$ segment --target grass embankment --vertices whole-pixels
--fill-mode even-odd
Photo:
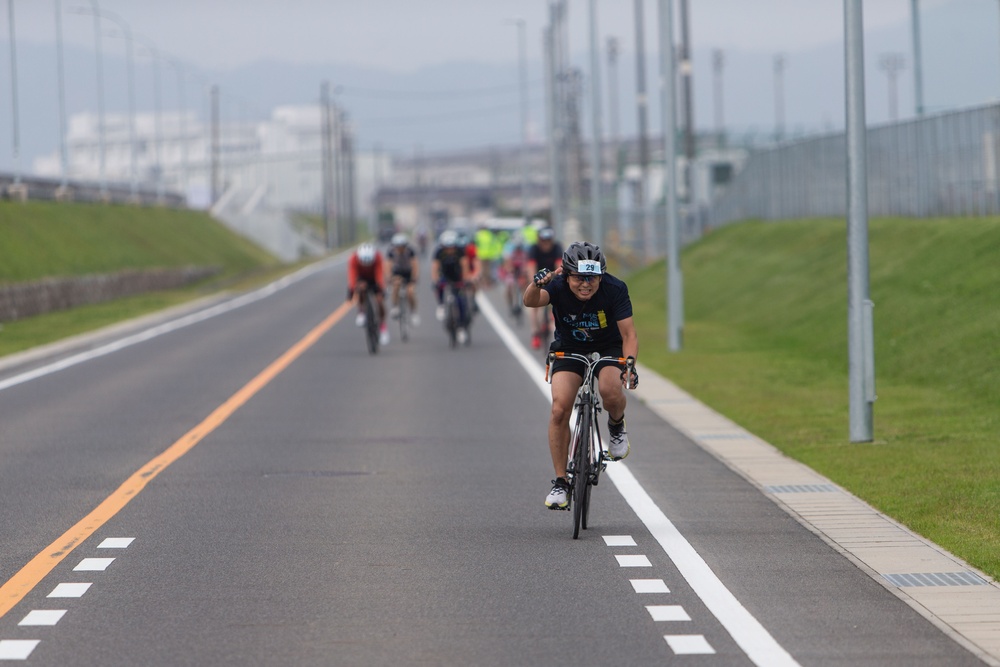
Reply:
[[[27,282],[47,277],[110,273],[121,270],[189,266],[217,266],[223,270],[210,280],[188,288],[157,292],[6,323],[0,333],[0,356],[173,305],[236,284],[241,280],[282,268],[276,259],[252,243],[234,234],[202,212],[157,208],[38,202],[20,203],[0,202],[0,284]]]
[[[686,317],[683,351],[666,351],[664,267],[662,261],[629,277],[640,335],[642,360],[709,405],[894,518],[1000,580],[1000,298],[1000,221],[983,219],[931,220],[880,220],[870,222],[870,293],[874,304],[877,399],[874,411],[875,443],[854,445],[848,441],[846,224],[842,221],[750,222],[716,231],[683,253]]]

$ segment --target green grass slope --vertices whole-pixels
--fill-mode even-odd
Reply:
[[[870,221],[870,295],[875,304],[876,372],[875,443],[854,445],[848,442],[846,223],[842,220],[745,223],[714,232],[683,253],[686,318],[683,350],[674,354],[666,350],[664,265],[660,262],[628,278],[640,333],[640,359],[716,409],[916,531],[1000,579],[1000,298],[1000,221],[985,219],[937,220],[881,219]]]
[[[45,202],[0,202],[0,284],[27,282],[47,277],[62,277],[113,272],[125,269],[165,268],[195,265],[221,267],[221,273],[207,282],[182,289],[157,292],[6,323],[0,328],[0,355],[12,353],[170,306],[238,283],[254,276],[262,277],[284,269],[274,257],[251,242],[235,234],[203,212],[157,208]]]
[[[51,276],[66,276],[113,272],[118,270],[191,265],[220,266],[226,275],[235,275],[276,263],[273,257],[250,242],[240,238],[202,212],[157,208],[38,202],[0,202],[0,283],[24,282]]]

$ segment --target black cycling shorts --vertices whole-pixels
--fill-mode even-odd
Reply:
[[[403,284],[408,285],[413,282],[412,277],[412,270],[407,269],[405,270],[394,270],[392,274],[393,277],[398,276],[400,277]]]
[[[367,283],[367,289],[368,293],[374,296],[377,296],[383,293],[382,289],[377,285],[379,284],[372,282],[374,283]],[[347,291],[347,300],[351,300],[354,296],[354,294],[348,286]]]
[[[558,358],[553,361],[550,371],[553,375],[557,372],[569,371],[575,373],[583,379],[586,366],[581,362],[574,359]],[[622,346],[620,345],[597,350],[602,357],[607,356],[611,356],[617,358],[624,356]],[[594,377],[599,377],[600,371],[607,366],[614,366],[621,369],[617,362],[609,361],[599,363]],[[572,350],[565,351],[588,355],[595,350],[586,351]],[[560,351],[555,341],[550,346],[550,351]]]

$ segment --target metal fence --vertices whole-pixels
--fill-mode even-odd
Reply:
[[[941,216],[979,216],[1000,214],[1000,103],[871,128],[867,132],[869,215],[874,216],[932,217]],[[845,134],[834,134],[780,144],[772,148],[753,150],[745,167],[710,204],[705,219],[708,225],[717,226],[748,219],[778,219],[845,216],[847,204],[846,179],[847,170]]]

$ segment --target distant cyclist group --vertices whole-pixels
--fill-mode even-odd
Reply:
[[[552,401],[547,440],[555,475],[544,505],[555,510],[569,509],[573,493],[566,469],[571,455],[570,414],[585,378],[590,376],[582,355],[593,356],[594,377],[607,419],[609,441],[600,463],[624,459],[631,451],[625,423],[626,398],[623,388],[634,388],[639,383],[635,363],[638,352],[638,339],[626,283],[607,272],[607,260],[599,246],[586,242],[572,242],[564,251],[551,228],[535,229],[527,225],[497,247],[493,244],[486,260],[477,251],[486,236],[470,238],[453,229],[443,230],[431,255],[430,282],[436,297],[435,318],[450,328],[454,344],[469,344],[477,285],[487,289],[499,279],[512,316],[519,317],[521,305],[529,309],[532,348],[540,349],[553,328],[553,339],[549,347]],[[369,312],[379,319],[378,335],[381,346],[391,341],[386,320],[386,287],[384,262],[389,264],[390,318],[408,317],[411,326],[419,326],[416,287],[419,275],[419,256],[405,234],[395,234],[385,258],[375,245],[366,242],[357,248],[348,261],[348,299],[357,300],[356,324],[365,328]],[[374,298],[374,309],[367,301]]]

